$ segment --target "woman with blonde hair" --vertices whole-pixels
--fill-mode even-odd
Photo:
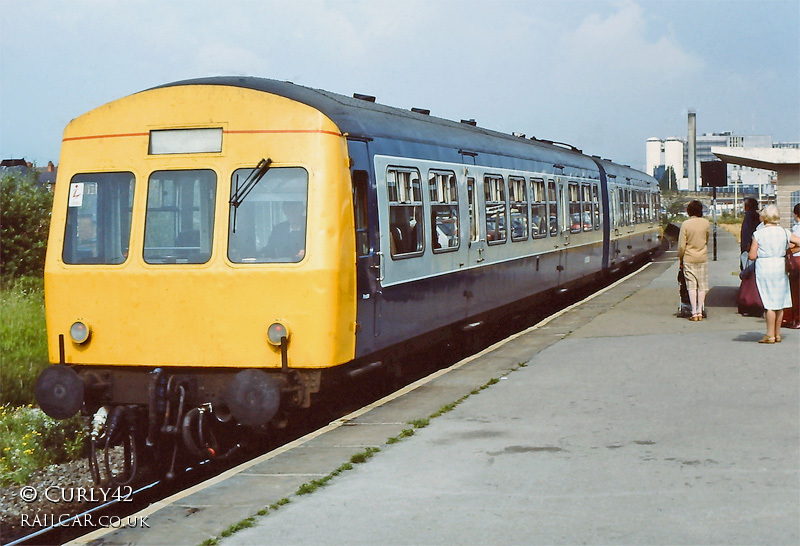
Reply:
[[[782,338],[780,331],[783,315],[783,309],[792,306],[789,281],[785,265],[785,252],[791,243],[800,244],[800,238],[778,225],[780,219],[778,207],[774,205],[768,205],[761,211],[760,216],[764,227],[753,234],[753,238],[748,258],[756,261],[756,284],[766,312],[766,334],[759,342],[768,344],[781,342]]]

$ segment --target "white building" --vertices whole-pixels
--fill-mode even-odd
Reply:
[[[670,166],[675,174],[678,190],[689,191],[688,168],[688,152],[687,139],[676,137],[667,138],[663,140],[657,137],[647,139],[646,148],[646,167],[648,173],[659,179]],[[701,187],[701,163],[705,161],[714,161],[719,159],[711,151],[711,147],[744,148],[773,148],[772,136],[768,135],[735,135],[730,131],[720,133],[707,133],[696,137],[696,171],[698,178],[698,188]],[[771,195],[775,193],[774,183],[776,172],[742,165],[728,164],[728,186],[738,185],[746,188],[752,193],[763,195]],[[791,147],[794,145],[778,144],[774,147]]]

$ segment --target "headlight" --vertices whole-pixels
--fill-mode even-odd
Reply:
[[[268,327],[267,334],[267,338],[269,343],[276,346],[281,346],[281,340],[284,336],[288,340],[290,336],[289,328],[283,324],[279,322],[275,322]]]
[[[85,343],[89,338],[91,333],[91,329],[88,325],[81,321],[77,321],[71,325],[70,330],[70,335],[72,339],[75,343],[80,344]]]

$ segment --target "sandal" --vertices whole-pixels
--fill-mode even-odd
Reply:
[[[765,335],[762,339],[757,342],[767,344],[773,344],[776,342],[776,338],[772,336],[767,336]]]
[[[776,335],[774,339],[775,341],[775,343],[780,343],[782,340],[782,336],[780,335]]]

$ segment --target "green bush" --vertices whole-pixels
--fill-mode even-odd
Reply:
[[[66,462],[80,457],[86,436],[86,427],[83,419],[79,415],[65,421],[57,421],[49,417],[38,408],[29,405],[20,407],[0,406],[0,485],[25,484],[35,470],[53,464]]]
[[[53,196],[48,189],[37,184],[35,170],[23,174],[15,170],[5,170],[0,177],[0,276],[6,278],[27,275],[42,276],[46,250]]]
[[[4,283],[0,290],[0,379],[0,404],[22,405],[34,403],[34,386],[39,373],[48,365],[48,356],[45,321],[44,299],[41,278],[29,277],[22,277],[13,281]]]

